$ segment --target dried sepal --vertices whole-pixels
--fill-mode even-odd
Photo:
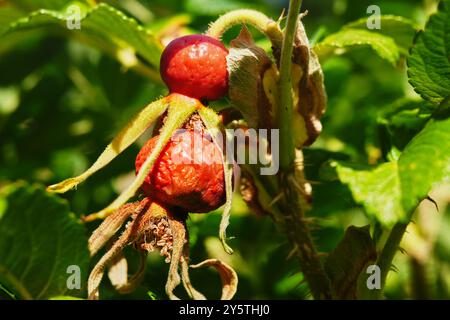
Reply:
[[[152,216],[152,204],[149,207],[143,210],[134,216],[134,219],[127,226],[123,232],[113,244],[109,250],[102,256],[91,272],[88,281],[88,298],[92,300],[98,299],[99,295],[99,287],[105,271],[107,267],[114,263],[115,261],[120,260],[124,248],[139,239],[143,231],[142,226],[147,224]]]
[[[169,102],[168,98],[166,97],[151,103],[136,115],[133,118],[114,138],[112,142],[108,145],[93,165],[86,171],[79,176],[67,179],[59,183],[52,185],[47,188],[47,192],[64,193],[74,188],[93,174],[103,168],[138,139],[149,126],[159,117],[164,113]]]
[[[184,246],[187,241],[186,236],[186,229],[184,221],[170,219],[170,227],[172,231],[173,243],[171,259],[170,263],[168,276],[165,288],[166,292],[170,300],[180,300],[173,292],[176,287],[181,283],[181,278],[179,272],[179,265],[183,254],[183,250]]]
[[[108,269],[108,277],[112,285],[116,288],[122,287],[128,283],[128,263],[122,251],[117,256],[112,259],[109,265]]]
[[[147,251],[140,251],[139,253],[140,257],[138,271],[130,277],[125,277],[126,281],[119,283],[114,284],[111,278],[110,271],[108,274],[111,281],[117,291],[122,294],[126,294],[130,293],[136,289],[141,282],[144,277],[147,265]]]
[[[189,255],[186,251],[188,250],[188,246],[186,244],[185,248],[185,252],[181,258],[180,262],[181,270],[181,277],[183,285],[190,298],[194,299],[195,300],[206,300],[206,297],[201,293],[194,288],[191,282],[189,275]]]
[[[251,210],[253,212],[258,216],[270,216],[270,211],[266,210],[261,202],[260,198],[259,189],[255,181],[250,172],[244,169],[241,172],[239,190],[243,200]]]
[[[130,227],[124,231],[124,232],[106,253],[101,258],[90,273],[88,281],[88,299],[93,300],[97,300],[99,297],[99,287],[104,274],[105,270],[110,263],[116,259],[120,255],[122,251],[129,243],[132,235]]]
[[[262,84],[265,72],[272,67],[272,61],[265,51],[254,43],[253,39],[248,29],[244,26],[237,38],[231,41],[231,46],[227,60],[229,75],[229,96],[232,106],[239,110],[251,128],[271,128],[274,107],[267,98]]]
[[[298,22],[297,30],[294,42],[293,55],[293,67],[292,72],[293,76],[294,100],[294,111],[293,115],[294,129],[294,137],[296,146],[301,147],[310,145],[316,140],[322,129],[321,118],[325,112],[327,104],[327,98],[324,83],[324,78],[321,66],[318,58],[312,49],[310,45],[301,19],[301,15]]]
[[[88,241],[88,246],[91,256],[94,256],[113,236],[120,228],[127,219],[134,214],[136,214],[144,210],[145,207],[149,205],[150,201],[147,197],[141,201],[133,203],[126,204],[118,209],[106,218],[100,225],[92,234]]]
[[[217,259],[208,259],[196,265],[191,265],[190,267],[195,269],[205,267],[214,267],[219,273],[221,278],[222,284],[222,291],[221,300],[231,300],[237,291],[238,279],[236,272],[227,264]]]

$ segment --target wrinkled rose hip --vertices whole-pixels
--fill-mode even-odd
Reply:
[[[141,188],[145,194],[155,201],[171,206],[179,207],[189,212],[202,213],[214,210],[225,203],[225,191],[224,174],[221,150],[210,140],[205,137],[199,132],[191,130],[178,130],[163,149]],[[137,156],[135,165],[137,173],[157,142],[159,136],[155,136],[146,143]]]
[[[178,93],[201,100],[216,100],[226,95],[228,90],[228,75],[226,58],[229,52],[220,41],[214,38],[204,35],[188,35],[174,40],[166,47],[162,55],[160,63],[160,70],[162,78],[168,87],[171,93]]]

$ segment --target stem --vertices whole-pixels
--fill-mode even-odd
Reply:
[[[283,39],[283,35],[277,23],[262,13],[255,10],[245,9],[238,10],[235,10],[223,15],[213,23],[210,26],[207,32],[207,35],[217,38],[221,38],[224,33],[233,26],[241,24],[250,24],[267,36],[275,47],[280,47]]]
[[[384,287],[388,272],[389,272],[392,264],[393,259],[398,250],[399,246],[408,225],[406,224],[397,223],[393,228],[380,255],[377,261],[378,265],[381,270],[381,283],[383,289]]]
[[[294,38],[301,4],[302,0],[291,0],[288,15],[287,22],[282,47],[280,65],[279,92],[280,92],[280,106],[277,115],[277,123],[279,124],[280,134],[280,168],[286,170],[291,166],[295,159],[295,150],[292,135],[292,126],[286,124],[290,123],[292,118],[292,111],[293,107],[291,74],[293,47]]]
[[[408,224],[401,223],[397,223],[391,231],[383,249],[382,250],[377,260],[377,264],[381,271],[380,279],[381,285],[381,289],[377,290],[370,290],[367,294],[367,299],[379,299],[382,297],[382,293],[385,286],[387,276],[391,268],[392,262],[394,257],[398,250],[401,241],[403,237],[406,230]]]
[[[284,196],[282,206],[283,215],[281,223],[284,228],[291,243],[293,244],[294,250],[299,259],[301,269],[315,299],[327,299],[331,298],[329,280],[325,272],[322,264],[318,256],[308,227],[304,217],[304,212],[300,199],[300,191],[296,180],[295,167],[295,146],[292,138],[293,136],[291,123],[293,108],[292,89],[291,70],[294,38],[296,31],[301,4],[302,0],[291,0],[288,15],[281,53],[279,86],[280,98],[280,103],[276,117],[277,124],[280,131],[280,163],[279,184]]]

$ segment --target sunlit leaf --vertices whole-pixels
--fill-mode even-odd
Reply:
[[[355,200],[363,205],[369,215],[387,226],[391,226],[398,222],[405,222],[409,220],[412,213],[416,207],[427,195],[434,186],[450,179],[450,118],[446,119],[432,119],[418,135],[407,145],[397,161],[384,163],[376,167],[359,166],[335,163],[340,180],[349,186]]]
[[[425,31],[419,34],[411,51],[411,55],[408,59],[408,73],[410,82],[416,91],[425,99],[435,104],[439,104],[445,101],[449,104],[450,92],[450,45],[450,0],[441,0],[439,12],[431,17],[425,29]]]

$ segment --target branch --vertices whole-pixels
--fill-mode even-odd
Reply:
[[[291,70],[294,39],[296,33],[298,18],[302,0],[291,0],[288,14],[286,27],[281,52],[279,86],[280,102],[276,117],[277,125],[280,131],[280,164],[279,183],[283,196],[283,201],[280,205],[283,213],[281,218],[284,220],[276,222],[281,224],[294,248],[294,253],[298,256],[301,269],[315,299],[327,299],[331,298],[329,279],[326,274],[319,258],[310,233],[309,228],[304,217],[304,209],[301,202],[301,191],[297,182],[298,169],[295,165],[296,152],[293,140],[292,125],[289,125],[292,121],[293,104]]]

